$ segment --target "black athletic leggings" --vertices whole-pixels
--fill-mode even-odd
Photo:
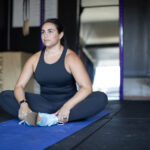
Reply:
[[[104,109],[108,101],[107,96],[102,92],[93,92],[83,101],[81,102],[72,109],[70,113],[69,120],[70,121],[82,120],[92,116],[96,114]],[[60,109],[64,102],[55,103],[50,101],[48,101],[39,94],[37,94],[25,92],[25,96],[28,101],[28,104],[31,110],[35,112],[56,113],[55,112],[59,109]],[[0,93],[0,106],[7,112],[12,115],[16,117],[18,117],[19,104],[14,96],[14,91],[10,90],[8,90]]]

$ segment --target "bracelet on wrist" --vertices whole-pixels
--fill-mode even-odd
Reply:
[[[24,103],[27,103],[27,100],[21,100],[19,103],[20,105]]]

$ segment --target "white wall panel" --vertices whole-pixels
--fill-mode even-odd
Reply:
[[[40,26],[40,0],[30,0],[30,14],[31,26]]]
[[[13,0],[13,27],[22,27],[23,25],[23,0]],[[33,27],[40,26],[40,0],[30,0],[30,27]],[[45,19],[50,18],[57,18],[58,14],[58,1],[56,0],[45,0]]]
[[[23,25],[23,0],[14,0],[13,3],[13,27],[22,27]],[[30,0],[30,18],[29,16],[30,23],[30,27],[36,26],[40,26],[40,0]]]
[[[58,0],[45,0],[45,19],[52,18],[58,18]]]
[[[13,22],[12,23],[13,27],[19,27],[23,26],[23,0],[13,0],[13,15],[12,20]]]

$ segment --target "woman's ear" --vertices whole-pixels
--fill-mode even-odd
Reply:
[[[59,35],[59,37],[61,40],[64,35],[64,32],[61,32]]]

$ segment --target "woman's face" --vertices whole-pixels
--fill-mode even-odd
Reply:
[[[42,27],[41,34],[41,38],[43,43],[46,47],[50,47],[55,45],[58,44],[63,36],[63,32],[62,32],[59,34],[57,29],[55,25],[56,24],[50,23],[45,23]]]

